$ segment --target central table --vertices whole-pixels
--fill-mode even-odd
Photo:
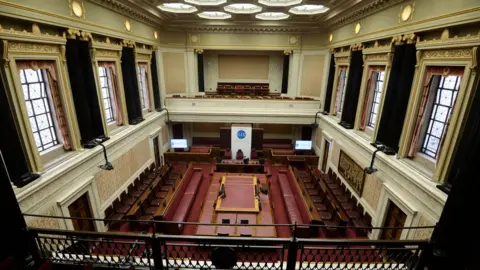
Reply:
[[[219,197],[215,210],[218,212],[253,212],[257,213],[260,211],[258,198],[256,197],[257,181],[257,177],[247,176],[223,176],[221,181],[220,188],[221,190],[223,188],[225,194],[224,198]]]

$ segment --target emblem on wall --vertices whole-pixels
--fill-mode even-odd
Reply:
[[[364,185],[365,175],[363,168],[353,161],[347,154],[340,150],[340,154],[338,168],[339,173],[361,197]]]
[[[237,138],[240,139],[244,139],[246,136],[246,132],[243,130],[239,130],[237,133]]]

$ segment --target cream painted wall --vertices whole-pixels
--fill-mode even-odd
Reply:
[[[282,50],[300,48],[301,46],[301,36],[297,35],[281,34],[246,33],[232,33],[228,32],[226,33],[188,33],[186,40],[187,47],[212,50],[219,49],[226,50],[224,49],[233,50]]]
[[[165,145],[163,131],[169,129],[165,125],[165,112],[149,114],[145,121],[137,125],[122,127],[104,143],[107,149],[108,156],[114,167],[114,171],[103,171],[97,167],[104,164],[103,150],[99,147],[76,153],[64,162],[43,172],[41,178],[22,188],[14,188],[22,213],[64,216],[68,216],[67,208],[69,203],[84,192],[88,192],[94,218],[104,218],[104,211],[128,186],[147,167],[154,162],[152,138],[158,136],[160,145]],[[71,229],[72,225],[70,220],[58,220],[50,218],[41,218],[25,217],[28,225],[49,228]],[[97,230],[104,230],[103,222],[96,222]]]
[[[423,30],[437,29],[451,25],[457,25],[480,20],[480,6],[478,0],[460,0],[456,1],[442,0],[416,0],[418,1],[408,1],[395,5],[369,16],[341,27],[332,31],[333,35],[333,41],[328,43],[328,47],[335,47],[353,44],[353,43],[382,38],[389,38],[394,35],[417,32]],[[399,15],[403,6],[415,2],[414,11],[411,19],[405,22],[399,21]],[[361,29],[357,36],[354,32],[354,27],[358,21],[361,25]]]
[[[167,94],[186,93],[187,91],[186,75],[187,73],[186,57],[185,52],[178,51],[167,51],[162,53],[163,62],[162,63],[163,77],[165,93]]]
[[[67,28],[72,28],[89,31],[95,33],[123,39],[127,39],[149,44],[158,44],[158,40],[154,39],[154,32],[158,29],[132,18],[128,17],[88,1],[83,1],[85,12],[85,18],[79,18],[71,13],[68,0],[16,0],[14,1],[0,1],[0,15],[30,20],[39,23],[61,26]],[[130,32],[125,29],[124,22],[127,18],[131,23],[131,30]]]
[[[347,130],[338,125],[338,121],[331,116],[320,115],[318,120],[319,126],[316,130],[316,143],[315,150],[322,161],[324,143],[325,139],[332,141],[327,166],[335,171],[365,209],[372,217],[372,226],[383,226],[389,200],[398,205],[407,215],[407,222],[404,226],[416,226],[433,225],[438,221],[448,196],[436,188],[437,183],[431,181],[393,156],[387,156],[382,153],[378,153],[373,166],[379,170],[372,175],[366,175],[364,187],[362,194],[358,194],[353,191],[338,172],[338,165],[340,149],[348,155],[361,167],[369,166],[374,149],[367,140],[352,130]],[[423,239],[430,236],[431,230],[426,229],[407,232],[401,237],[408,238]],[[370,237],[375,238],[379,237],[378,232],[374,232]]]
[[[301,76],[300,91],[300,96],[308,96],[320,98],[324,79],[325,55],[303,55],[303,59]]]
[[[283,66],[283,52],[259,51],[255,52],[237,51],[229,51],[204,51],[204,66],[205,86],[205,90],[216,92],[217,82],[241,82],[264,83],[270,83],[270,92],[280,92],[281,90]],[[268,70],[261,70],[262,73],[268,72],[268,79],[263,79],[241,78],[220,78],[221,71],[219,69],[219,65],[218,60],[221,55],[234,55],[240,57],[244,55],[250,57],[252,60],[252,64],[256,60],[261,61],[266,59],[256,58],[256,56],[263,57],[268,57]],[[232,70],[228,73],[234,73],[235,63],[231,63]],[[233,58],[231,58],[232,62]],[[248,76],[246,75],[242,77]]]

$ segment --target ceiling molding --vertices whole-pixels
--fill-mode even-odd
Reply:
[[[404,0],[372,0],[372,1],[365,3],[360,6],[353,9],[348,9],[331,18],[324,21],[326,28],[333,29],[338,28],[342,26],[355,21],[372,14],[397,4],[406,1]]]
[[[311,33],[312,31],[308,31],[303,27],[291,27],[293,28],[285,27],[259,26],[250,26],[246,27],[242,26],[206,26],[197,25],[183,26],[184,25],[176,27],[172,26],[168,27],[164,27],[163,29],[169,31],[177,31],[200,32],[212,32],[217,33],[221,32],[226,33],[284,33]]]
[[[127,5],[116,0],[85,0],[90,2],[101,6],[121,14],[128,17],[135,19],[149,25],[153,27],[157,27],[161,25],[160,18],[156,15],[152,15],[141,11],[137,11],[138,7],[134,8]]]

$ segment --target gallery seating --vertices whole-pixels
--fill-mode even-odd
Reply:
[[[269,83],[227,83],[219,82],[217,85],[217,94],[222,95],[240,95],[261,96],[265,96],[269,95],[270,90],[269,89]]]

